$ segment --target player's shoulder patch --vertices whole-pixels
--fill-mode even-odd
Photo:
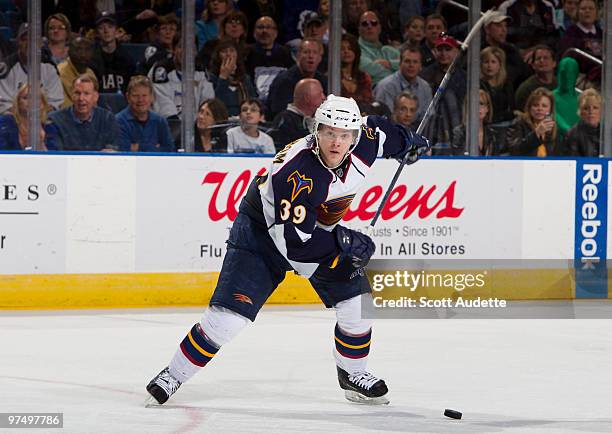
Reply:
[[[362,134],[369,139],[374,140],[375,138],[375,133],[373,128],[368,126],[365,124],[363,124],[362,127]]]

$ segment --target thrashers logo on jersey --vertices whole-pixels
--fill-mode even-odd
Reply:
[[[339,222],[346,213],[347,212],[352,201],[356,194],[351,194],[346,196],[336,198],[329,200],[317,207],[317,221],[327,226],[331,226]]]
[[[296,170],[288,176],[287,181],[288,183],[291,182],[293,183],[291,198],[291,203],[297,198],[301,191],[307,190],[307,194],[311,192],[313,188],[313,182],[311,178],[308,178],[301,174]]]

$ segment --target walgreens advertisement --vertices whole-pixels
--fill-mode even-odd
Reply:
[[[266,169],[269,158],[174,156],[103,155],[97,156],[69,155],[41,156],[1,155],[0,163],[0,274],[172,272],[219,271],[225,251],[225,241],[241,200],[254,176]],[[454,260],[546,260],[573,259],[576,191],[576,161],[500,160],[424,160],[405,168],[376,226],[372,228],[369,224],[398,165],[395,160],[378,160],[345,216],[343,224],[367,233],[376,241],[376,259]]]
[[[377,248],[375,258],[382,259],[551,260],[573,258],[575,178],[575,161],[424,160],[405,169],[388,201],[376,226],[372,228],[369,224],[398,165],[394,160],[378,160],[369,174],[365,185],[355,198],[342,223],[368,234],[375,240]],[[162,158],[140,158],[137,166],[136,219],[136,271],[219,271],[222,262],[228,231],[237,214],[240,201],[254,176],[264,171],[269,160],[261,158]]]

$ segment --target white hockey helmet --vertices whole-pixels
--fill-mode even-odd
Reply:
[[[312,126],[312,131],[315,141],[315,147],[313,151],[323,166],[329,169],[334,169],[340,166],[354,149],[359,141],[363,122],[360,110],[356,102],[353,98],[347,98],[330,94],[327,98],[317,109],[314,116],[314,122]],[[325,125],[355,131],[355,136],[354,140],[346,154],[340,163],[334,167],[329,167],[321,160],[317,133],[320,125]]]

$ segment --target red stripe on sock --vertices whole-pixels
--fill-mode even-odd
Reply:
[[[181,343],[180,347],[183,354],[191,363],[195,365],[200,367],[204,367],[205,366],[207,362],[203,362],[203,364],[200,362],[199,362],[192,358],[192,357],[187,351],[184,346],[184,343]]]
[[[362,355],[355,356],[346,354],[341,351],[336,347],[336,351],[338,351],[338,353],[344,357],[352,359],[359,359],[367,356],[369,354],[367,353],[366,353]]]

